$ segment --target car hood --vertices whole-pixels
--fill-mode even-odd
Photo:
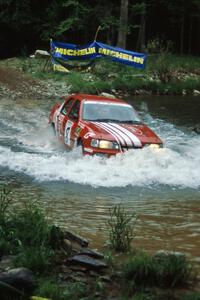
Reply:
[[[130,124],[124,123],[102,122],[95,122],[89,121],[91,122],[87,122],[87,125],[88,129],[92,130],[95,135],[95,138],[116,141],[123,147],[142,147],[146,144],[150,144],[154,143],[157,144],[161,144],[162,142],[161,140],[147,125],[143,124]]]

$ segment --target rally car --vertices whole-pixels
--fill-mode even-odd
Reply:
[[[69,150],[78,146],[82,147],[83,154],[96,155],[104,155],[109,156],[124,152],[130,149],[140,149],[147,146],[158,148],[162,147],[163,144],[160,138],[146,125],[141,121],[133,107],[131,105],[120,99],[94,95],[80,94],[74,94],[67,97],[64,102],[55,104],[50,113],[49,121],[58,138]]]

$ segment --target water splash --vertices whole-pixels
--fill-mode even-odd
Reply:
[[[60,148],[58,143],[50,133],[47,127],[48,120],[47,119],[48,112],[43,109],[34,108],[30,110],[26,108],[22,111],[20,107],[17,107],[11,111],[6,110],[6,114],[2,114],[1,122],[2,124],[0,134],[0,166],[5,167],[18,172],[22,172],[32,177],[38,181],[67,181],[95,186],[113,187],[136,186],[149,186],[162,184],[166,185],[183,187],[198,188],[200,185],[200,139],[197,135],[188,133],[163,120],[154,118],[146,111],[144,118],[146,123],[165,141],[165,148],[157,151],[147,148],[140,150],[132,150],[122,155],[118,155],[109,159],[97,157],[82,157],[81,153],[77,149],[69,153]]]

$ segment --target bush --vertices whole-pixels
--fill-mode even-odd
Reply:
[[[128,214],[125,210],[125,208],[120,205],[116,205],[109,211],[110,213],[110,218],[108,222],[109,232],[109,241],[112,249],[119,251],[125,252],[130,250],[131,246],[131,243],[134,237],[134,228],[133,223],[136,219],[136,218],[135,214]]]
[[[42,210],[38,208],[36,204],[31,202],[27,202],[24,207],[13,210],[10,204],[12,200],[10,195],[5,188],[0,190],[0,255],[6,254],[5,255],[11,254],[16,256],[15,266],[24,267],[28,267],[34,271],[43,272],[47,270],[50,265],[56,248],[56,243],[58,248],[61,243],[62,235],[56,236],[52,226],[49,225]]]
[[[34,291],[35,295],[42,297],[48,298],[54,300],[62,300],[66,299],[64,296],[64,289],[60,287],[56,281],[48,279],[44,278],[46,279],[42,279],[39,281],[39,285],[38,288]]]
[[[191,292],[187,294],[183,297],[183,300],[200,300],[200,292]]]
[[[35,290],[35,295],[42,297],[48,298],[54,300],[72,300],[89,299],[84,297],[86,294],[86,288],[85,284],[81,283],[72,283],[64,286],[59,285],[58,281],[53,279],[43,278],[45,279],[41,279],[39,283],[39,287]]]
[[[153,259],[155,263],[156,268],[155,271],[156,271],[157,283],[159,286],[169,287],[182,286],[186,284],[194,277],[192,268],[191,266],[184,255],[180,254],[180,255],[173,254],[169,253],[171,254],[162,254],[154,257]]]
[[[46,272],[49,268],[51,264],[51,260],[54,254],[53,250],[47,247],[41,246],[37,246],[39,247],[21,247],[21,250],[16,257],[14,264],[15,267],[20,267],[22,266],[32,270],[34,272],[42,273]]]
[[[165,254],[153,257],[144,252],[140,252],[129,260],[123,267],[124,279],[132,282],[134,286],[147,286],[168,287],[172,288],[173,287],[182,286],[186,284],[191,280],[194,279],[193,271],[192,268],[186,259],[184,255],[169,254]]]
[[[132,281],[133,285],[140,286],[151,286],[156,284],[156,271],[155,264],[152,257],[146,253],[145,252],[141,252],[133,257],[124,265],[123,270],[124,279],[128,281]]]

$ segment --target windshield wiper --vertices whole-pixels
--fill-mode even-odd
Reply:
[[[139,121],[134,120],[136,121],[132,120],[124,120],[120,122],[124,123],[137,124],[143,124],[141,123],[143,122]]]
[[[99,122],[114,122],[118,123],[122,121],[114,119],[113,119],[95,119],[90,121]]]

